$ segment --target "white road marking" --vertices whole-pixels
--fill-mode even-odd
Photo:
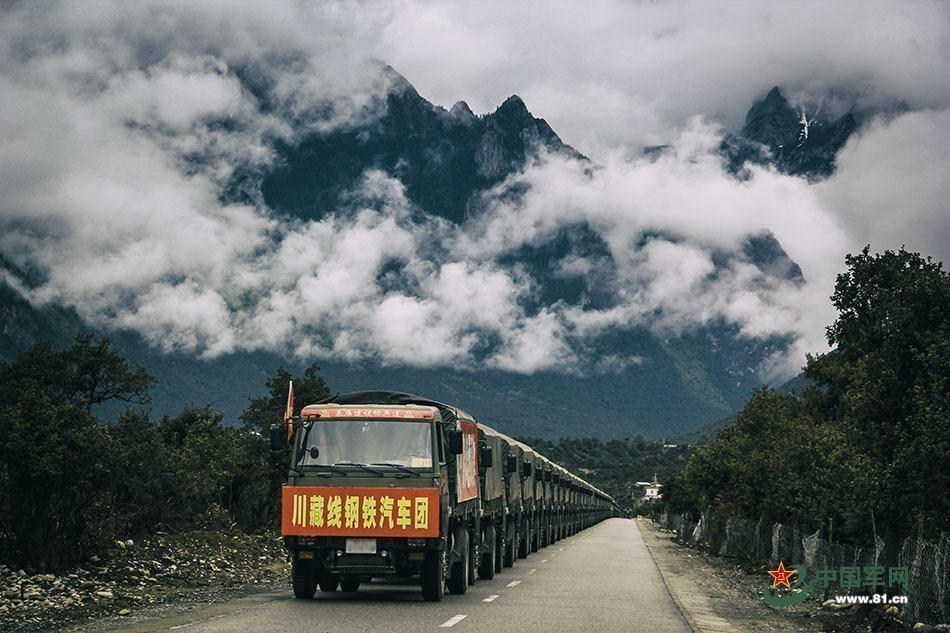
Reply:
[[[549,561],[547,560],[549,559],[544,559],[540,562],[543,564]]]
[[[488,603],[492,602],[497,599],[500,595],[494,594],[488,596],[481,601]]]
[[[530,569],[526,574],[526,575],[530,575],[534,574],[537,570],[533,568],[534,569]]]
[[[460,614],[451,618],[445,622],[440,625],[440,628],[448,628],[452,627],[459,622],[466,618],[468,616]]]
[[[523,581],[517,580],[511,582],[506,585],[508,587],[513,587],[519,585]]]

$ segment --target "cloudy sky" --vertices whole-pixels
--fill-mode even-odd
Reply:
[[[767,361],[762,370],[788,374],[801,365],[805,351],[822,351],[824,328],[835,316],[827,299],[846,252],[906,246],[945,261],[950,251],[950,148],[950,12],[948,2],[473,2],[315,3],[275,2],[15,3],[0,4],[0,255],[33,279],[32,286],[6,275],[32,302],[71,305],[94,324],[140,330],[154,345],[212,356],[240,349],[280,349],[291,339],[301,354],[432,366],[471,363],[488,340],[499,342],[483,359],[490,366],[520,371],[577,366],[586,340],[611,327],[639,324],[665,334],[724,320],[749,338],[783,336],[793,341],[790,353]],[[237,171],[264,171],[275,160],[274,144],[373,120],[387,85],[377,62],[393,65],[427,99],[447,108],[460,98],[482,115],[516,93],[566,141],[604,167],[591,179],[569,161],[553,158],[532,164],[501,187],[485,216],[463,226],[415,222],[401,184],[385,173],[367,171],[348,208],[311,223],[278,217],[250,192],[249,202],[223,205],[221,194]],[[829,110],[875,112],[841,152],[836,175],[817,185],[760,168],[744,183],[724,175],[714,151],[725,131],[738,129],[749,106],[776,84],[795,102],[820,103]],[[587,221],[610,246],[609,265],[620,302],[605,311],[560,304],[533,311],[525,306],[535,280],[498,262],[503,255],[579,221]],[[802,268],[806,284],[791,284],[736,257],[717,270],[713,258],[768,230]],[[560,262],[563,274],[596,275],[601,262],[577,258]],[[400,291],[385,283],[381,273],[393,259],[403,263]],[[638,157],[643,146],[669,144],[671,151],[653,163]],[[660,231],[679,237],[631,247],[641,235]],[[529,184],[529,193],[514,206],[504,189]]]

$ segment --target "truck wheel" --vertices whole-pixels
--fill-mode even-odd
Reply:
[[[294,560],[292,570],[292,585],[295,598],[302,599],[313,599],[316,589],[316,583],[314,579],[314,573],[312,561],[306,561]]]
[[[531,548],[531,552],[537,552],[539,549],[539,526],[537,520],[532,521]]]
[[[477,570],[480,558],[481,546],[476,542],[469,552],[468,577],[468,585],[474,585],[477,581]]]
[[[445,580],[443,558],[446,554],[445,552],[428,552],[424,561],[421,577],[421,587],[424,600],[437,602],[442,601],[445,591],[446,585]]]
[[[515,561],[518,544],[518,532],[516,528],[512,528],[512,537],[506,544],[504,556],[504,567],[512,567]]]
[[[503,567],[504,555],[506,548],[505,541],[502,535],[496,536],[495,547],[493,554],[494,562],[494,569],[495,573],[501,572]]]
[[[529,551],[529,544],[530,534],[528,531],[528,524],[526,522],[522,524],[522,528],[520,531],[518,542],[518,557],[522,559],[527,558]]]
[[[352,593],[357,592],[360,585],[359,579],[353,578],[344,578],[340,580],[340,587],[343,592]]]
[[[463,553],[461,560],[452,564],[451,571],[448,581],[448,588],[451,593],[458,595],[463,595],[467,590],[468,584],[470,555],[467,531],[462,530],[460,533],[460,539],[462,542],[460,549]]]
[[[482,554],[478,567],[478,574],[479,578],[487,580],[493,578],[495,571],[495,552],[496,546],[495,529],[492,524],[485,531],[483,542],[491,545],[490,550]]]
[[[322,592],[336,592],[339,582],[339,578],[335,576],[329,576],[319,581],[319,587]]]

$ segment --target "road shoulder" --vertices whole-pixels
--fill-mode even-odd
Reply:
[[[765,605],[755,587],[739,580],[747,575],[724,559],[716,559],[677,544],[672,540],[673,534],[658,530],[648,519],[639,519],[637,524],[644,542],[659,570],[670,594],[692,629],[697,633],[743,633],[751,630],[784,633],[821,632],[821,625],[802,613],[778,612]]]

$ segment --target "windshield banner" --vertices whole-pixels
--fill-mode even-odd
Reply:
[[[282,506],[281,529],[283,535],[310,536],[383,537],[404,537],[415,538],[439,536],[439,488],[397,488],[284,486],[282,490]]]

